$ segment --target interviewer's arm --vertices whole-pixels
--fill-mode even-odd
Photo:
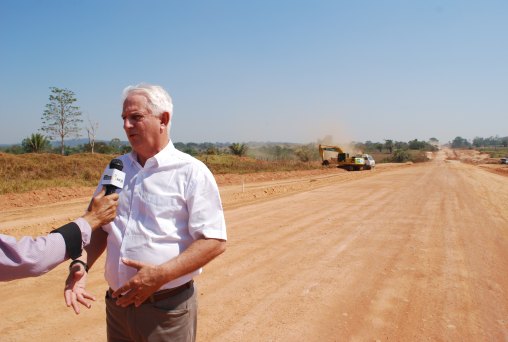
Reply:
[[[76,258],[80,256],[83,247],[89,244],[93,230],[113,220],[116,215],[116,208],[118,204],[118,194],[104,196],[104,190],[93,198],[88,211],[80,218],[55,230],[49,235],[35,238],[29,237],[23,237],[18,241],[13,237],[0,234],[0,281],[5,281],[42,275],[69,258]]]
[[[49,271],[68,258],[66,251],[66,244],[62,234],[50,234],[47,236],[34,238],[30,237],[22,237],[19,241],[12,236],[0,235],[0,281],[7,281],[21,278],[39,276]],[[74,221],[79,228],[75,228],[81,230],[81,234],[88,242],[90,239],[91,228],[85,219],[80,218]]]

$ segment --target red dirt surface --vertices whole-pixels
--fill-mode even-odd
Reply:
[[[200,301],[198,341],[508,341],[508,183],[505,165],[476,165],[448,159],[449,151],[440,151],[431,162],[423,164],[380,165],[373,171],[347,172],[335,169],[287,175],[242,176],[217,177],[225,208],[229,239],[227,252],[205,267],[204,273],[196,279]],[[99,298],[90,310],[83,309],[78,317],[64,305],[62,293],[68,262],[43,276],[0,284],[1,307],[0,335],[2,341],[105,341],[105,316],[102,296],[107,287],[103,277],[103,257],[90,272],[88,289]],[[13,195],[12,201],[22,207],[4,203],[7,197],[1,197],[0,231],[17,236],[36,235],[79,215],[85,208],[93,189],[74,189],[62,201],[50,204],[52,198],[62,198],[55,189],[40,194]],[[44,202],[30,201],[37,195]]]

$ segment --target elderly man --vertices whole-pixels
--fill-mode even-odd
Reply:
[[[87,252],[87,261],[89,268],[107,247],[105,277],[110,287],[106,295],[107,335],[109,341],[195,341],[197,314],[196,291],[192,278],[199,274],[203,266],[225,251],[226,230],[222,206],[217,186],[213,176],[203,163],[192,157],[175,149],[169,137],[169,132],[173,109],[171,97],[161,86],[142,84],[125,88],[122,117],[123,127],[134,152],[121,156],[126,175],[123,189],[120,193],[117,219],[103,227],[104,231],[95,233]],[[81,278],[70,276],[66,291],[83,304],[85,277]]]
[[[69,258],[75,259],[81,256],[82,247],[88,245],[90,240],[92,229],[96,229],[113,220],[116,215],[116,210],[118,195],[114,194],[105,196],[103,191],[95,196],[90,204],[89,209],[82,217],[55,230],[51,234],[33,239],[29,237],[24,237],[17,241],[14,237],[0,234],[0,281],[7,281],[22,278],[42,275]],[[71,265],[80,261],[73,261]]]

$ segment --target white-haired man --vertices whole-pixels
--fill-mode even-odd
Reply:
[[[193,277],[201,272],[203,266],[225,251],[226,230],[222,206],[217,186],[213,176],[203,163],[194,158],[175,149],[169,137],[169,131],[173,110],[172,99],[161,86],[142,84],[125,88],[122,116],[123,127],[134,152],[121,156],[126,175],[123,189],[120,194],[117,218],[111,223],[103,227],[104,231],[93,234],[86,261],[90,267],[107,247],[105,276],[110,288],[106,296],[107,328],[108,341],[194,341],[196,336],[197,306]],[[88,295],[84,289],[84,278],[70,276],[66,288],[66,300],[84,304]]]

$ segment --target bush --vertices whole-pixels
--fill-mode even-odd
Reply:
[[[409,153],[405,150],[395,150],[391,159],[392,162],[401,163],[403,163],[411,160]]]
[[[245,155],[247,153],[248,147],[246,144],[234,143],[229,146],[231,153],[237,156],[241,157]]]

